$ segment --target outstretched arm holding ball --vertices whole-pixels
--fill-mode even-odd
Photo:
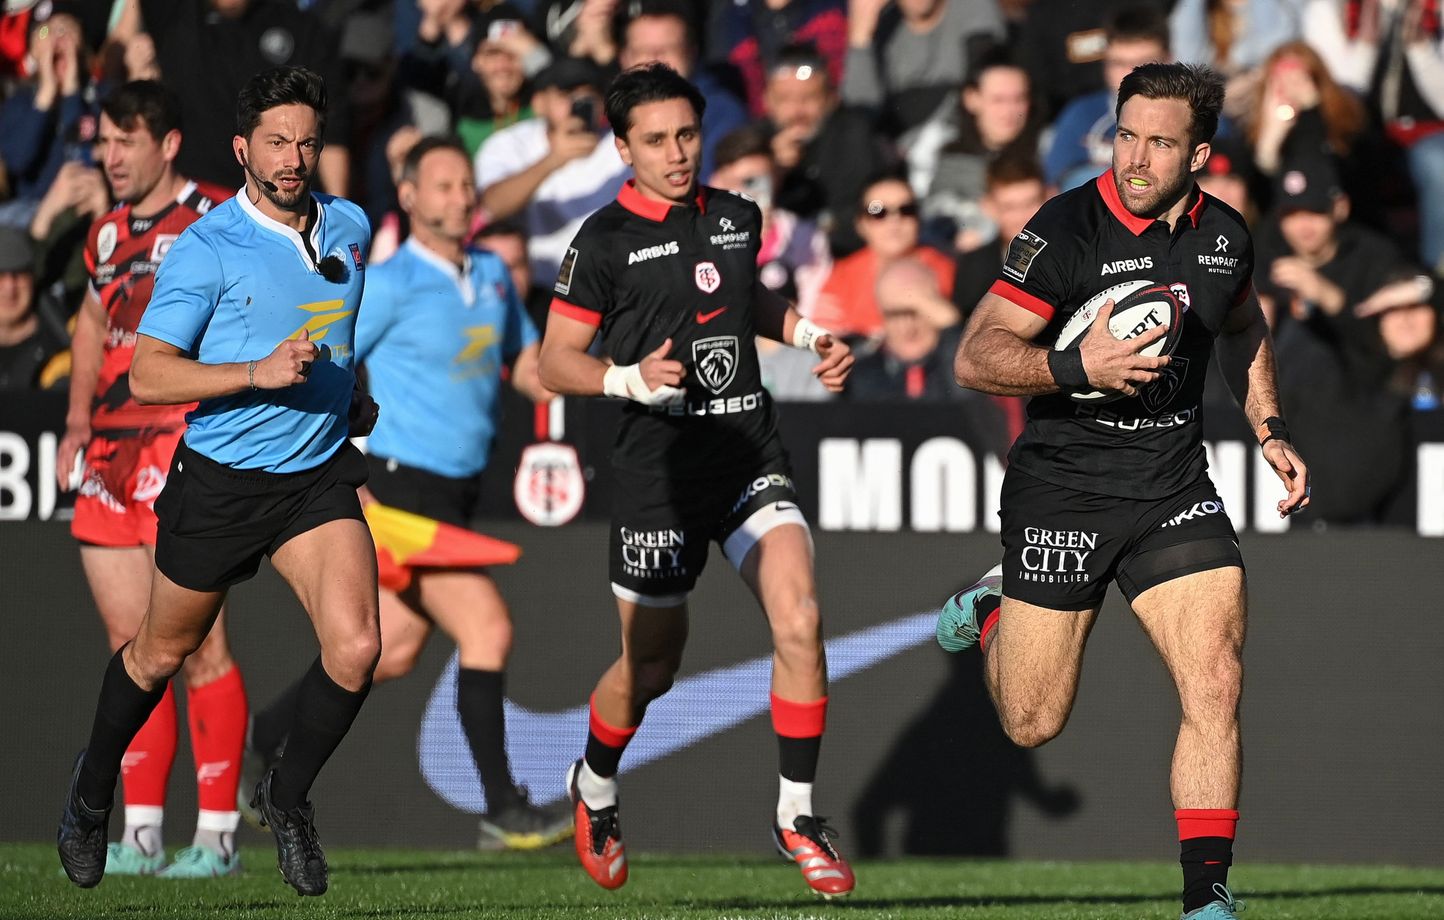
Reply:
[[[1108,300],[1074,354],[1081,358],[1081,367],[1067,364],[1073,359],[1069,351],[1060,352],[1032,343],[1048,324],[1043,318],[994,293],[987,294],[978,305],[959,345],[954,364],[955,381],[961,386],[1000,396],[1029,396],[1060,392],[1065,389],[1092,387],[1135,395],[1137,388],[1158,378],[1158,371],[1169,363],[1168,356],[1148,357],[1140,352],[1163,337],[1168,330],[1160,326],[1128,340],[1118,340],[1108,330],[1114,302]]]

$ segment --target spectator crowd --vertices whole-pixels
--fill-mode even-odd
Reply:
[[[1438,277],[1444,269],[1444,4],[1437,0],[349,0],[7,0],[0,15],[0,391],[66,386],[68,330],[90,283],[82,255],[90,224],[114,205],[97,144],[102,98],[127,80],[158,79],[179,99],[183,139],[177,165],[185,177],[235,189],[243,177],[232,151],[236,91],[251,74],[268,67],[300,63],[325,76],[332,97],[318,173],[323,190],[356,200],[374,226],[373,263],[386,260],[409,234],[396,186],[407,153],[422,137],[455,136],[473,159],[479,191],[472,242],[500,253],[540,328],[567,244],[586,216],[613,198],[628,175],[603,114],[607,81],[621,69],[660,59],[690,78],[706,94],[704,182],[748,194],[764,213],[759,277],[817,323],[851,339],[860,355],[844,401],[958,401],[950,366],[963,323],[994,278],[1005,247],[1047,197],[1090,181],[1109,168],[1117,83],[1136,65],[1162,59],[1211,65],[1227,78],[1226,121],[1199,182],[1204,189],[1246,215],[1255,233],[1256,288],[1277,341],[1282,397],[1297,442],[1316,467],[1315,518],[1345,524],[1377,521],[1408,466],[1410,415],[1439,409],[1444,370]],[[795,351],[761,346],[765,381],[781,401],[828,400]]]

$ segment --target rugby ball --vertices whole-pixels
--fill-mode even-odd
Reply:
[[[1120,340],[1128,340],[1161,326],[1168,331],[1164,336],[1144,348],[1140,353],[1150,357],[1172,354],[1182,334],[1185,308],[1179,297],[1168,285],[1146,280],[1132,280],[1111,287],[1095,295],[1069,318],[1060,332],[1054,345],[1055,350],[1077,347],[1107,301],[1115,301],[1108,329]],[[1108,402],[1124,397],[1119,391],[1095,391],[1069,393],[1074,400],[1093,402]]]

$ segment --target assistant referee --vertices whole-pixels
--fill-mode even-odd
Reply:
[[[348,730],[367,694],[380,649],[375,552],[355,491],[366,479],[365,461],[346,439],[355,391],[352,342],[371,231],[361,210],[351,202],[311,192],[325,127],[326,89],[320,76],[291,66],[253,76],[239,94],[233,151],[247,178],[239,194],[190,226],[173,245],[157,277],[155,291],[140,327],[131,373],[131,391],[142,404],[198,403],[156,506],[158,528],[150,603],[135,638],[115,654],[105,674],[89,743],[77,760],[57,838],[61,862],[69,878],[82,888],[99,884],[105,869],[108,818],[123,753],[160,699],[169,680],[206,636],[230,586],[252,577],[266,554],[295,591],[313,623],[322,652],[305,676],[296,702],[295,727],[284,755],[256,788],[256,805],[276,838],[279,866],[286,881],[302,895],[324,894],[329,875],[306,798],[313,781]]]

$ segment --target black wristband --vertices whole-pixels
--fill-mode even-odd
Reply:
[[[1261,428],[1267,431],[1258,443],[1262,446],[1271,440],[1281,440],[1287,443],[1291,443],[1291,437],[1287,426],[1283,419],[1277,416],[1271,416],[1263,420]]]
[[[1084,390],[1090,386],[1082,361],[1081,352],[1077,347],[1064,350],[1049,350],[1047,358],[1048,366],[1054,380],[1062,390]]]

